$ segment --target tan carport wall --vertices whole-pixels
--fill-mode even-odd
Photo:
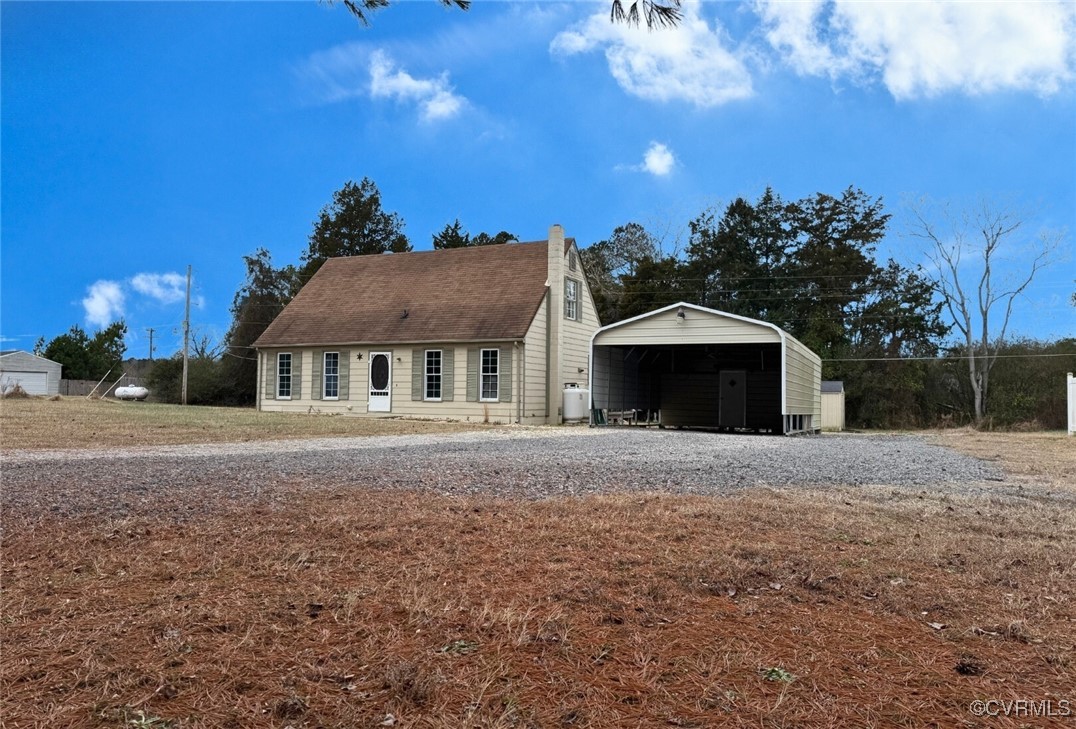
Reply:
[[[599,329],[591,338],[589,387],[592,425],[599,415],[660,424],[664,426],[790,434],[821,430],[821,359],[787,332],[772,324],[687,303],[677,303]]]

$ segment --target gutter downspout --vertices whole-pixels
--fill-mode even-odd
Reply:
[[[545,357],[546,361],[545,372],[545,388],[546,396],[545,417],[547,424],[550,418],[551,408],[550,394],[551,386],[550,379],[553,375],[551,363],[552,363],[552,304],[551,287],[547,287],[546,296],[546,307],[547,317],[546,326]]]

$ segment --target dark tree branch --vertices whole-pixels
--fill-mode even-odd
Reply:
[[[345,7],[365,26],[370,26],[369,14],[390,5],[390,0],[342,0]],[[437,0],[446,7],[456,7],[464,11],[468,10],[471,4],[471,0]],[[330,5],[334,0],[327,0]]]
[[[610,21],[614,23],[625,23],[632,26],[638,26],[643,18],[648,29],[671,27],[678,25],[682,17],[681,0],[631,0],[626,11],[622,0],[613,0],[610,15]]]
[[[638,26],[643,21],[648,29],[676,27],[682,19],[681,0],[632,0],[625,5],[624,0],[612,0],[610,18],[612,23],[625,23],[631,26]],[[343,4],[354,17],[365,26],[370,26],[370,14],[391,5],[392,0],[342,0]],[[450,8],[454,7],[466,11],[471,5],[472,0],[437,0],[443,5]],[[333,4],[334,0],[323,0],[329,4]]]

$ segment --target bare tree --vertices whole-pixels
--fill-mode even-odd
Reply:
[[[196,359],[215,360],[221,357],[227,348],[226,345],[220,342],[214,342],[213,338],[208,334],[203,334],[192,328],[190,345],[192,358]]]
[[[926,242],[926,254],[934,270],[926,271],[957,329],[964,338],[970,383],[973,394],[975,423],[981,424],[988,410],[990,374],[1006,335],[1015,301],[1028,288],[1039,271],[1051,263],[1063,237],[1063,233],[1047,231],[1027,233],[1024,217],[1010,208],[983,199],[972,208],[954,213],[946,203],[937,210],[925,200],[912,205],[909,234]]]

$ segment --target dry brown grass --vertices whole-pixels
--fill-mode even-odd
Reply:
[[[455,432],[483,427],[475,424],[315,415],[306,416],[258,412],[252,409],[169,405],[79,398],[0,400],[0,449],[107,448],[142,445],[172,445],[193,443],[230,442],[336,436],[388,435]]]
[[[379,492],[305,490],[300,483],[284,500],[237,506],[222,501],[196,524],[144,517],[108,522],[6,513],[3,551],[3,726],[352,727],[391,725],[434,727],[974,726],[982,723],[967,708],[978,699],[1076,700],[1076,518],[1070,505],[1045,499],[975,499],[897,490],[753,491],[731,498],[624,496],[528,503]],[[997,717],[990,727],[1071,726],[1072,718]],[[1017,452],[1040,447],[1030,439]]]
[[[966,429],[933,431],[933,439],[939,444],[981,459],[997,463],[1018,480],[1032,484],[1047,484],[1053,488],[1071,491],[1076,490],[1076,436],[1070,436],[1061,431],[1035,432],[981,432],[966,427]]]

